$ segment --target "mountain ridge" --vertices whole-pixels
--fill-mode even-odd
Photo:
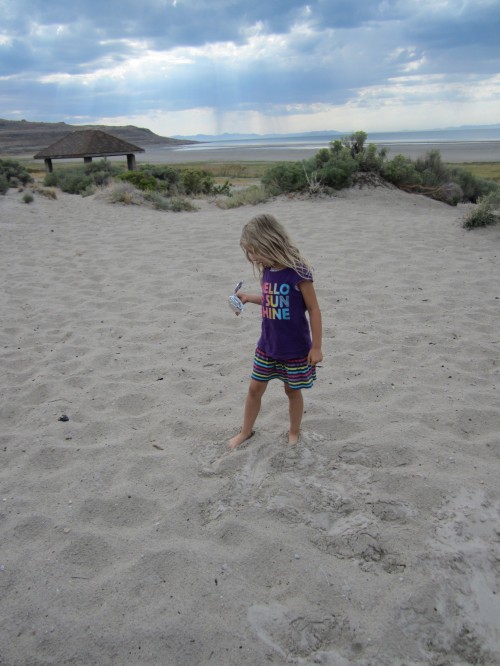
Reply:
[[[330,130],[317,130],[313,131],[286,133],[266,133],[268,134],[248,133],[198,134],[194,135],[176,134],[174,138],[180,140],[193,140],[198,142],[252,140],[295,138],[311,138],[325,136],[330,136],[337,138],[353,134],[355,130],[346,131]],[[409,129],[390,132],[388,131],[377,131],[367,132],[368,136],[372,134],[376,135],[387,134],[407,134],[428,133],[448,131],[479,130],[483,130],[500,129],[500,124],[491,124],[489,125],[466,125],[413,130]]]
[[[89,130],[98,130],[106,132],[123,140],[145,148],[149,146],[186,145],[197,142],[193,140],[159,136],[147,128],[142,128],[131,125],[123,126],[91,125],[71,125],[64,122],[51,123],[23,120],[13,121],[0,118],[0,155],[16,155],[28,153],[35,153],[74,131]]]

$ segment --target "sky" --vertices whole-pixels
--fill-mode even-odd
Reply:
[[[0,118],[80,124],[133,125],[147,128],[163,136],[249,132],[261,134],[327,130],[350,131],[397,131],[500,123],[500,0],[245,0],[0,0]]]

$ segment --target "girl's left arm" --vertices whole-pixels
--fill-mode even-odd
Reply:
[[[303,296],[309,317],[312,337],[312,345],[308,357],[308,361],[310,365],[315,365],[323,360],[322,347],[322,318],[313,283],[307,279],[299,283],[298,286]]]

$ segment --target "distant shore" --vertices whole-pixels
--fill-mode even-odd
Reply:
[[[212,148],[209,143],[198,146],[163,148],[148,147],[145,152],[137,156],[138,162],[168,163],[211,162],[296,161],[312,157],[317,153],[318,147],[306,148],[284,147],[280,144],[265,146],[234,146],[222,147],[218,144]],[[500,141],[471,142],[449,142],[435,143],[431,142],[413,143],[377,143],[378,146],[387,148],[390,159],[398,154],[402,154],[412,159],[416,159],[423,156],[431,150],[440,150],[443,161],[453,163],[482,162],[500,162]]]

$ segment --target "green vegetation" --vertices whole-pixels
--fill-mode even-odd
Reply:
[[[22,198],[23,203],[28,204],[32,203],[34,200],[33,194],[29,192],[25,192]]]
[[[373,144],[366,146],[367,134],[361,131],[343,139],[331,142],[329,148],[321,149],[313,158],[299,162],[281,163],[270,168],[262,175],[262,184],[272,195],[295,192],[308,192],[312,194],[349,187],[357,182],[377,184],[388,182],[406,191],[423,194],[451,205],[456,205],[461,202],[476,202],[481,198],[499,189],[497,183],[477,176],[463,168],[447,165],[442,162],[439,151],[431,151],[424,157],[414,161],[402,155],[397,155],[391,160],[387,160],[386,151],[378,148]]]
[[[464,164],[459,167],[478,178],[496,182],[496,183],[500,184],[500,163],[496,162],[491,163],[468,163]],[[458,165],[452,165],[456,167]]]
[[[279,164],[267,170],[262,177],[262,184],[273,194],[309,191],[311,194],[321,191],[338,190],[353,185],[358,174],[368,173],[381,174],[385,158],[385,150],[379,150],[375,145],[365,146],[367,136],[365,132],[356,132],[350,136],[330,143],[330,147],[322,149],[312,158],[299,162],[288,162]]]
[[[55,200],[57,199],[57,193],[55,188],[47,188],[39,186],[36,189],[36,193],[41,195],[47,198]]]
[[[106,185],[116,176],[121,172],[120,168],[115,166],[110,162],[106,160],[102,160],[81,166],[73,166],[62,169],[57,169],[50,173],[46,174],[43,182],[44,186],[51,187],[57,187],[66,193],[75,194],[88,195],[93,193],[97,187],[101,187]]]
[[[149,192],[144,195],[144,200],[151,203],[156,210],[160,210],[177,212],[186,211],[193,211],[197,209],[191,202],[178,196],[170,197],[166,197],[157,192]]]
[[[500,221],[500,187],[498,189],[487,194],[479,199],[478,204],[467,216],[463,224],[464,228],[471,229],[495,224]]]
[[[127,205],[148,205],[158,210],[177,212],[182,211],[193,211],[197,209],[190,201],[176,195],[171,197],[164,196],[161,192],[137,189],[132,183],[118,180],[102,190],[101,196],[111,203],[119,203]]]
[[[123,166],[105,160],[84,165],[73,163],[59,166],[53,173],[44,176],[43,187],[37,186],[36,191],[48,197],[56,198],[55,186],[66,192],[87,196],[103,189],[108,200],[125,204],[149,205],[159,210],[190,210],[194,207],[185,197],[207,196],[216,198],[216,206],[229,209],[240,206],[262,203],[277,195],[295,193],[310,195],[330,194],[337,190],[357,184],[382,185],[389,183],[408,192],[423,194],[451,205],[466,202],[478,203],[477,207],[468,217],[464,225],[469,228],[495,223],[498,219],[497,195],[500,190],[500,163],[444,164],[438,151],[430,151],[425,157],[413,160],[400,154],[389,160],[385,150],[367,142],[367,134],[361,131],[331,143],[317,152],[314,157],[298,162],[276,162],[194,163],[172,166],[161,164],[143,164],[134,171],[126,171]],[[0,160],[0,193],[4,195],[10,186],[21,186],[33,181],[31,172],[40,178],[38,166],[25,161],[24,166],[14,160]]]
[[[119,179],[131,183],[135,187],[140,190],[145,191],[154,191],[157,187],[157,180],[150,174],[145,172],[137,171],[128,171],[119,175]]]
[[[24,186],[33,181],[33,179],[24,166],[17,161],[12,159],[0,159],[0,194],[6,194],[6,193],[10,187],[17,187],[20,185]]]
[[[270,197],[269,191],[260,186],[252,185],[250,187],[237,191],[230,196],[224,199],[217,199],[216,204],[219,208],[226,209],[230,209],[246,205],[256,205],[268,201]]]

